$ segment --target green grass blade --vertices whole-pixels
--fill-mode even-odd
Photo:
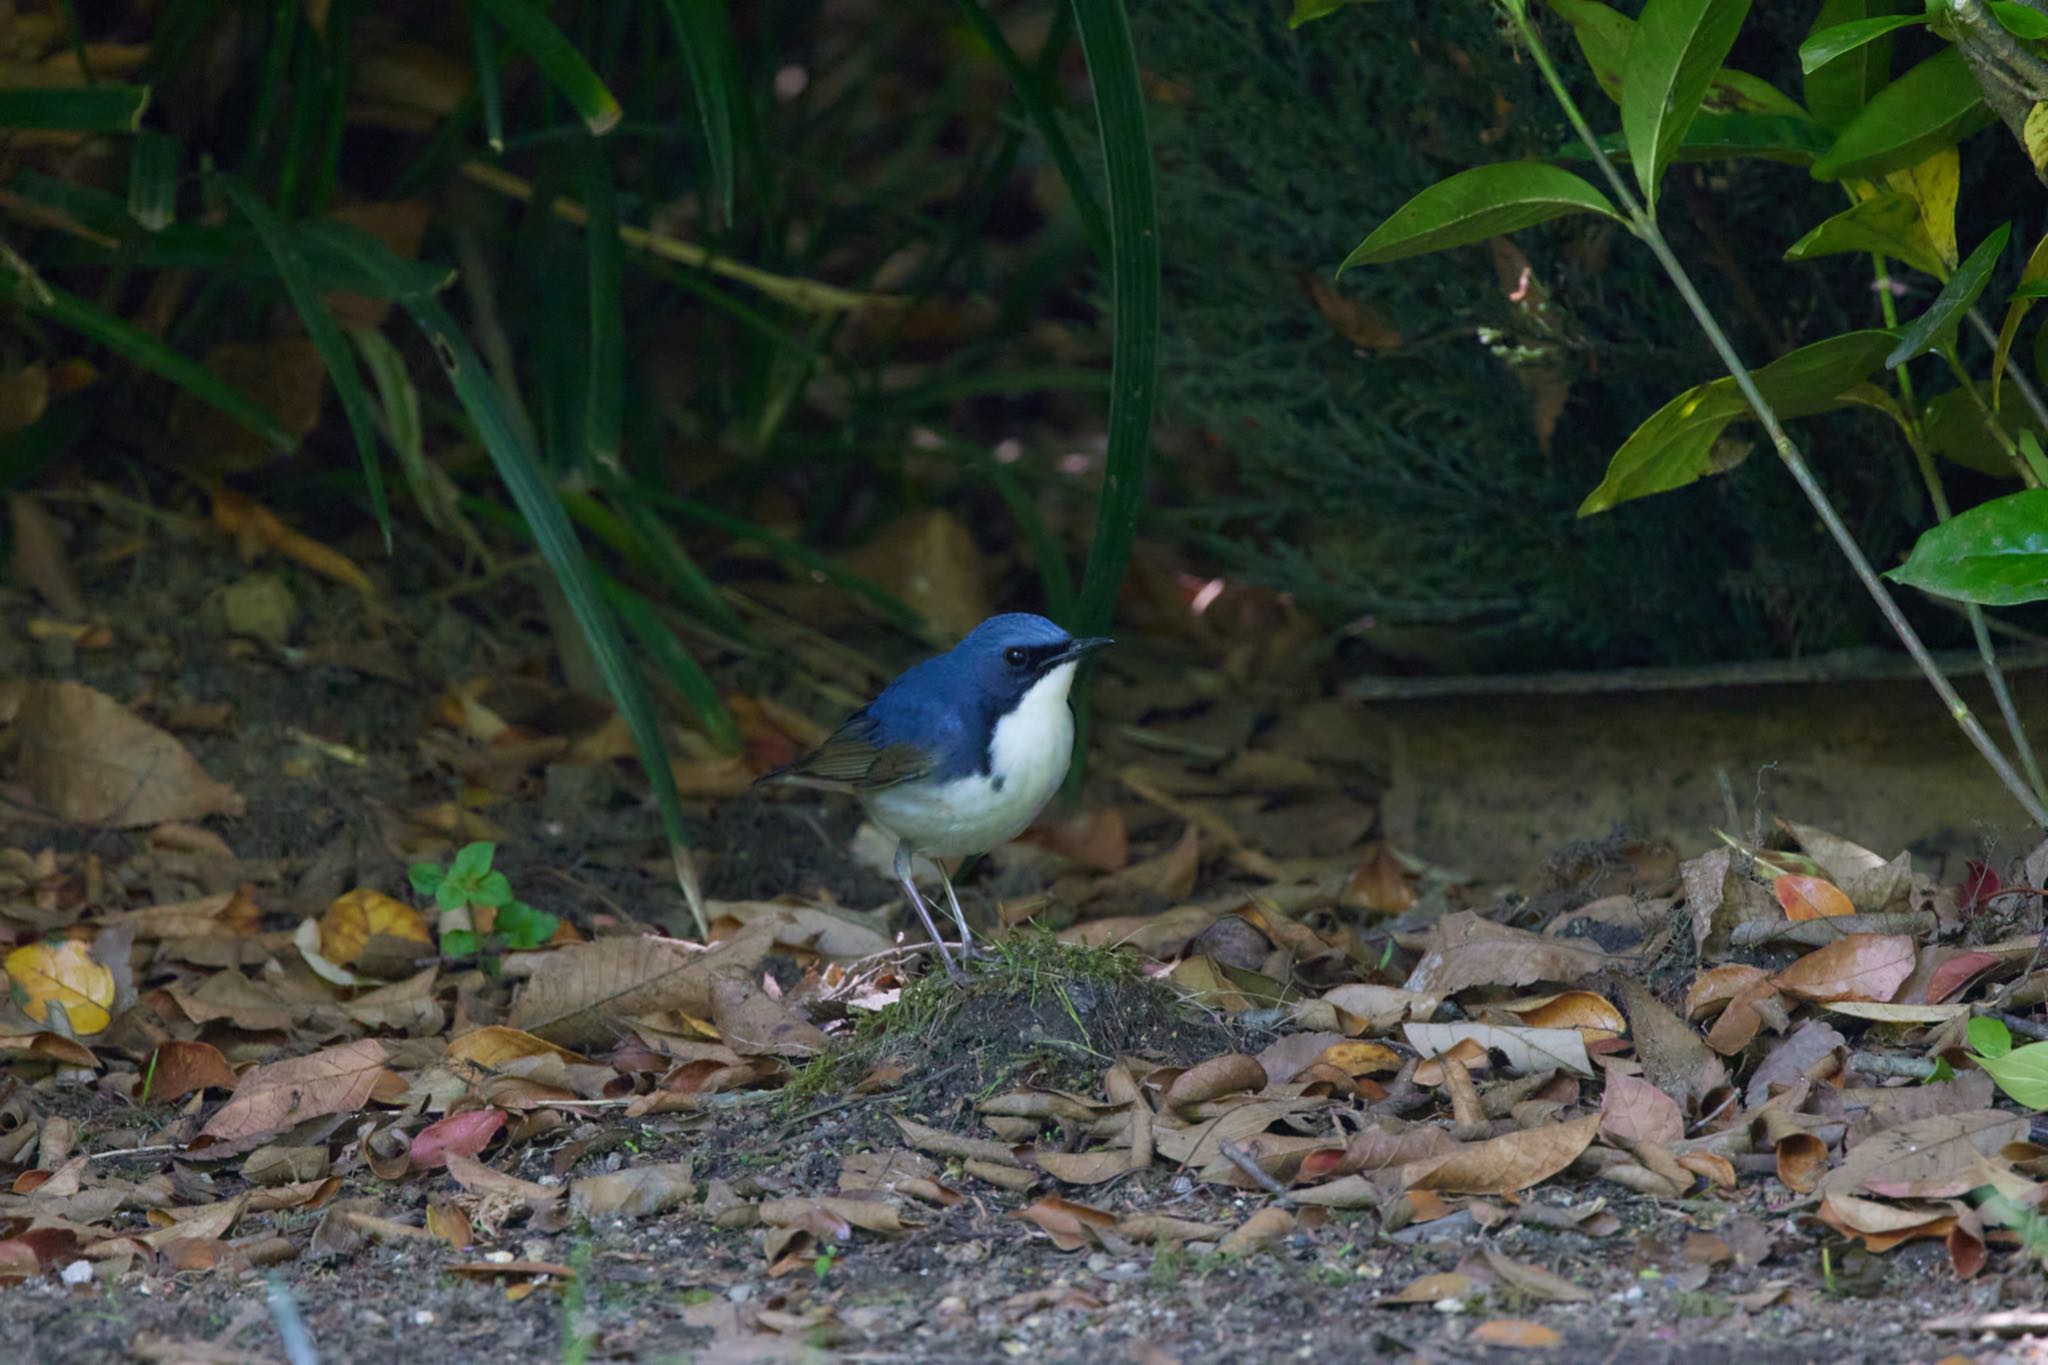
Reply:
[[[144,85],[104,85],[69,89],[33,88],[0,90],[0,128],[124,133],[137,131],[151,96],[151,87]]]
[[[1106,257],[1110,254],[1110,234],[1100,203],[1051,100],[1048,83],[1024,63],[980,0],[960,0],[959,8],[1003,70],[1027,118],[1039,134],[1067,186],[1087,237],[1099,255]]]
[[[620,458],[625,380],[622,244],[619,239],[617,197],[610,159],[601,145],[591,145],[578,157],[584,205],[589,217],[586,247],[588,326],[587,373],[584,388],[583,432],[588,455],[597,468],[615,469]]]
[[[633,557],[689,607],[717,629],[740,641],[749,640],[749,633],[671,527],[640,494],[638,488],[621,488],[610,501],[633,534]]]
[[[714,206],[714,226],[725,226],[733,222],[736,179],[732,108],[740,83],[730,36],[730,20],[724,0],[664,0],[669,19],[684,55],[710,170],[709,202]]]
[[[509,39],[535,62],[545,79],[564,97],[594,135],[602,135],[616,126],[624,114],[619,103],[597,73],[533,0],[476,0],[504,28]]]
[[[477,90],[486,142],[494,152],[502,155],[506,145],[503,110],[500,49],[495,28],[481,9],[473,9],[472,14],[472,37]]]
[[[36,281],[23,279],[18,273],[0,271],[0,295],[5,295],[52,322],[80,334],[141,367],[168,380],[286,452],[297,444],[267,411],[196,362],[160,340],[83,299],[43,283],[46,296],[38,298]]]
[[[388,553],[393,546],[390,517],[377,446],[374,415],[352,351],[313,280],[294,233],[245,182],[225,174],[215,174],[213,183],[248,221],[262,241],[293,304],[326,365],[353,434],[375,516]]]
[[[600,571],[597,578],[608,600],[627,628],[681,693],[709,739],[724,753],[737,753],[741,747],[742,735],[716,686],[675,633],[646,599]]]
[[[265,112],[275,107],[292,63],[303,7],[299,0],[272,0],[270,21],[254,108]],[[262,153],[274,130],[274,121],[267,117],[251,118],[242,168],[243,175],[254,182],[262,179]]]
[[[144,130],[133,140],[130,153],[128,210],[134,221],[151,233],[158,232],[175,222],[176,186],[180,153],[179,139],[153,130]]]
[[[1113,324],[1112,371],[1106,474],[1076,616],[1080,633],[1102,634],[1110,624],[1132,549],[1150,454],[1159,347],[1160,251],[1151,157],[1138,70],[1122,0],[1072,0],[1094,91],[1109,187]]]

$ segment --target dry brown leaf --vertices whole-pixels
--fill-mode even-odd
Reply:
[[[1510,1259],[1488,1244],[1479,1249],[1476,1259],[1487,1271],[1501,1282],[1533,1298],[1557,1302],[1590,1302],[1595,1296],[1592,1292],[1542,1267]]]
[[[1473,1295],[1480,1287],[1477,1281],[1467,1275],[1455,1272],[1441,1272],[1423,1276],[1391,1294],[1382,1297],[1375,1302],[1385,1304],[1433,1304],[1463,1301]]]
[[[549,1186],[527,1181],[499,1171],[471,1157],[452,1152],[447,1155],[446,1167],[451,1177],[466,1190],[472,1193],[520,1202],[536,1208],[554,1203],[569,1191],[559,1186]]]
[[[961,638],[992,613],[984,555],[968,528],[950,513],[935,509],[912,513],[882,528],[866,545],[847,557],[847,566],[888,589],[929,623],[937,635],[949,639]]]
[[[220,1050],[209,1043],[171,1039],[158,1045],[147,1069],[145,1103],[172,1103],[198,1090],[212,1088],[233,1091],[237,1084],[235,1074]]]
[[[717,974],[727,966],[752,972],[773,943],[772,933],[758,924],[704,951],[677,940],[654,937],[617,937],[553,949],[542,955],[533,975],[515,998],[509,1021],[513,1026],[567,1047],[610,1042],[622,1020],[679,1010],[701,1018],[712,1013],[712,987]]]
[[[1837,1073],[1846,1059],[1847,1045],[1841,1034],[1821,1020],[1808,1019],[1790,1036],[1775,1046],[1752,1073],[1745,1091],[1745,1102],[1752,1107],[1760,1106],[1771,1095],[1771,1087],[1789,1088],[1801,1080],[1821,1081]]]
[[[1400,1187],[1455,1193],[1503,1195],[1526,1189],[1565,1169],[1590,1145],[1599,1128],[1601,1116],[1596,1115],[1509,1134],[1464,1146],[1446,1155],[1412,1163],[1399,1169]]]
[[[1470,911],[1445,916],[1432,928],[1428,947],[1404,984],[1407,990],[1445,995],[1478,985],[1520,986],[1539,981],[1573,982],[1615,964],[1608,954],[1591,942],[1559,940],[1494,923]]]
[[[1716,1009],[1721,1008],[1771,975],[1763,968],[1749,964],[1736,963],[1713,967],[1699,972],[1687,992],[1684,1003],[1684,1018],[1695,1020]]]
[[[1022,1165],[1011,1146],[998,1142],[961,1136],[915,1122],[898,1115],[892,1117],[910,1145],[919,1150],[943,1157],[967,1160],[978,1160],[992,1165],[1018,1168]]]
[[[1823,879],[1796,874],[1783,874],[1773,879],[1773,892],[1789,919],[1797,921],[1853,915],[1856,911],[1848,896],[1839,888]]]
[[[1063,1183],[1085,1185],[1105,1183],[1141,1168],[1134,1160],[1133,1152],[1127,1148],[1075,1153],[1041,1150],[1029,1154],[1030,1162]]]
[[[1642,1079],[1617,1072],[1610,1072],[1606,1079],[1600,1128],[1632,1144],[1647,1142],[1668,1145],[1681,1141],[1685,1135],[1684,1114],[1678,1102],[1660,1088]]]
[[[14,949],[4,958],[4,971],[17,1001],[30,1018],[40,1023],[49,1021],[52,1005],[61,1008],[73,1034],[90,1035],[106,1030],[117,990],[111,969],[95,960],[85,943],[68,938],[58,943],[38,942]]]
[[[1616,1006],[1603,996],[1591,991],[1575,990],[1526,999],[1507,1001],[1488,1007],[1513,1015],[1523,1025],[1536,1028],[1574,1028],[1586,1033],[1589,1042],[1605,1037],[1626,1034],[1627,1020]]]
[[[1587,1076],[1594,1074],[1583,1034],[1574,1028],[1523,1028],[1476,1023],[1456,1022],[1448,1023],[1411,1023],[1404,1026],[1404,1035],[1410,1047],[1425,1058],[1449,1053],[1461,1043],[1471,1042],[1488,1052],[1497,1051],[1506,1058],[1509,1069],[1519,1074],[1563,1069]]]
[[[1267,1074],[1256,1058],[1241,1054],[1225,1054],[1207,1060],[1181,1073],[1169,1086],[1161,1102],[1169,1109],[1184,1109],[1225,1095],[1263,1090],[1268,1082]]]
[[[1404,343],[1403,336],[1372,306],[1350,295],[1319,273],[1307,273],[1301,276],[1301,282],[1315,308],[1336,334],[1357,347],[1381,352],[1399,349]]]
[[[376,595],[375,584],[352,559],[289,527],[277,516],[247,496],[228,488],[215,488],[213,520],[221,530],[234,538],[244,559],[252,561],[266,550],[296,561],[312,571],[351,588],[367,597]]]
[[[636,1167],[604,1175],[581,1178],[571,1182],[569,1190],[571,1210],[580,1217],[604,1216],[608,1215],[641,1217],[674,1209],[689,1200],[695,1189],[688,1161]]]
[[[1117,1227],[1118,1218],[1106,1211],[1052,1196],[1044,1196],[1032,1204],[1013,1212],[1010,1216],[1032,1223],[1048,1235],[1057,1249],[1068,1252],[1081,1250],[1099,1240],[1099,1232]]]
[[[1903,935],[1850,934],[1799,958],[1773,979],[1776,987],[1815,1002],[1851,999],[1888,1002],[1914,971],[1917,955],[1913,938]]]
[[[387,1052],[376,1039],[365,1039],[255,1068],[241,1075],[234,1094],[201,1130],[202,1135],[233,1144],[265,1135],[325,1114],[353,1113],[367,1105],[380,1090],[401,1091],[404,1084],[386,1068]]]
[[[1699,1099],[1727,1082],[1726,1066],[1688,1026],[1659,1001],[1653,993],[1630,977],[1622,976],[1616,984],[1630,1022],[1637,1055],[1642,1064],[1645,1078],[1689,1109]]]
[[[770,1055],[784,1057],[808,1057],[817,1055],[830,1043],[823,1032],[795,1014],[786,1004],[767,995],[755,981],[748,969],[734,967],[719,971],[712,981],[712,1020],[724,1042],[741,1055]]]
[[[1217,1250],[1223,1256],[1242,1256],[1264,1248],[1289,1235],[1295,1225],[1295,1215],[1286,1209],[1269,1205],[1254,1213],[1219,1242]]]
[[[74,621],[81,620],[87,615],[87,607],[71,565],[58,524],[35,498],[12,492],[7,496],[13,532],[13,568],[16,579],[35,588],[55,612]],[[4,395],[11,386],[0,380],[0,409],[5,408]],[[0,430],[6,427],[5,411],[0,411]]]
[[[1350,873],[1339,898],[1344,906],[1387,914],[1404,914],[1415,907],[1417,895],[1408,870],[1385,844],[1376,841]]]
[[[1442,994],[1361,983],[1333,987],[1318,1000],[1304,1001],[1294,1009],[1294,1021],[1306,1028],[1338,1031],[1351,1035],[1387,1031],[1409,1020],[1427,1020],[1442,1004]]]
[[[210,778],[175,738],[142,720],[108,696],[82,684],[64,681],[35,683],[22,706],[18,726],[21,775],[33,799],[64,821],[87,825],[130,828],[173,820],[196,820],[211,815],[241,816],[246,808],[240,794]]]
[[[1865,1138],[1851,1149],[1836,1168],[1823,1178],[1820,1189],[1827,1195],[1854,1195],[1866,1192],[1892,1198],[1940,1198],[1964,1194],[1985,1182],[1980,1171],[1985,1158],[1994,1156],[2009,1143],[2024,1140],[2029,1129],[2028,1116],[1991,1109],[1915,1119]]]
[[[1482,1346],[1515,1349],[1553,1349],[1563,1345],[1563,1336],[1553,1328],[1530,1319],[1491,1319],[1476,1326],[1466,1339],[1470,1342]]]
[[[319,922],[319,946],[321,954],[333,962],[352,966],[358,963],[373,938],[390,937],[431,948],[435,940],[423,916],[410,906],[374,890],[358,888],[336,899]]]

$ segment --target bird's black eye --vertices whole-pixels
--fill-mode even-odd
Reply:
[[[1011,646],[1004,651],[1004,658],[1006,663],[1015,668],[1023,668],[1029,661],[1029,652],[1021,646]]]

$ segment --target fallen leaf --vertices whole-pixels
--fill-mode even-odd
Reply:
[[[817,1055],[830,1045],[825,1033],[795,1014],[786,1004],[767,995],[754,980],[750,972],[736,967],[721,971],[713,979],[711,1018],[724,1042],[739,1054],[803,1058]]]
[[[387,1052],[374,1038],[363,1040],[257,1067],[241,1075],[234,1094],[201,1130],[202,1135],[232,1143],[266,1135],[321,1115],[354,1112],[364,1107],[381,1087],[392,1087],[397,1079],[386,1067]]]
[[[158,1044],[145,1071],[146,1077],[144,1099],[146,1103],[172,1103],[201,1089],[212,1088],[233,1091],[237,1083],[234,1071],[218,1048],[206,1042],[171,1039]]]
[[[1682,1140],[1685,1135],[1684,1114],[1678,1102],[1660,1088],[1640,1078],[1612,1071],[1606,1079],[1600,1125],[1602,1130],[1614,1134],[1632,1144],[1647,1142],[1669,1146]]]
[[[86,825],[126,828],[219,815],[241,816],[246,806],[238,792],[211,779],[175,738],[142,720],[108,696],[82,684],[64,681],[38,683],[30,688],[18,721],[20,772],[32,798],[64,821]]]
[[[1563,1338],[1556,1330],[1537,1322],[1520,1319],[1494,1319],[1477,1325],[1468,1336],[1467,1341],[1486,1346],[1520,1349],[1552,1349],[1563,1345]]]
[[[38,942],[15,949],[4,958],[4,970],[25,1013],[39,1023],[47,1021],[52,1004],[61,1007],[73,1033],[87,1036],[106,1029],[117,991],[111,969],[93,959],[85,943],[68,939],[58,943]]]
[[[1800,1080],[1820,1081],[1839,1071],[1847,1054],[1847,1043],[1840,1033],[1820,1019],[1810,1019],[1771,1050],[1752,1072],[1745,1093],[1745,1102],[1752,1107],[1759,1106],[1771,1095],[1771,1087],[1789,1088]]]
[[[1982,1159],[1994,1155],[2008,1143],[2024,1139],[2029,1129],[2028,1116],[1987,1109],[1916,1119],[1872,1135],[1859,1142],[1821,1182],[1822,1193],[1852,1195],[1867,1191],[1889,1197],[1946,1197],[1964,1193],[1982,1183],[1976,1176]]]
[[[1269,1206],[1254,1213],[1218,1243],[1218,1253],[1225,1256],[1242,1256],[1269,1246],[1289,1234],[1295,1225],[1295,1216],[1285,1208]]]
[[[1081,1250],[1099,1240],[1098,1232],[1116,1227],[1117,1218],[1106,1211],[1052,1196],[1046,1196],[1008,1215],[1032,1223],[1047,1234],[1057,1249],[1068,1252]]]
[[[1301,282],[1315,308],[1336,334],[1357,347],[1378,352],[1397,350],[1404,344],[1404,337],[1372,306],[1346,293],[1337,285],[1319,273],[1306,273],[1301,278]]]
[[[1404,1035],[1410,1047],[1426,1058],[1446,1053],[1461,1042],[1472,1041],[1490,1052],[1497,1051],[1506,1058],[1509,1069],[1519,1074],[1563,1068],[1587,1076],[1594,1074],[1583,1036],[1576,1028],[1524,1028],[1457,1022],[1449,1023],[1411,1023],[1404,1026]]]
[[[356,965],[374,937],[390,937],[432,948],[434,938],[423,916],[411,907],[375,890],[360,887],[336,899],[319,921],[319,951],[329,960],[346,965]]]
[[[246,495],[224,487],[215,488],[213,514],[215,525],[236,540],[239,549],[246,560],[254,560],[266,549],[293,560],[316,573],[353,589],[367,597],[376,595],[375,584],[351,558],[289,527],[281,519]]]
[[[1175,1078],[1161,1100],[1168,1109],[1183,1109],[1229,1094],[1264,1090],[1268,1082],[1266,1072],[1256,1058],[1241,1054],[1226,1054],[1208,1060],[1188,1069]]]
[[[1361,861],[1354,866],[1340,895],[1340,902],[1347,906],[1384,914],[1403,914],[1415,907],[1417,896],[1412,880],[1406,868],[1384,843],[1374,843]]]
[[[1912,937],[1901,935],[1849,934],[1798,959],[1772,979],[1779,989],[1815,1001],[1855,999],[1888,1002],[1915,969],[1916,953]]]
[[[1602,1118],[1596,1114],[1579,1119],[1516,1132],[1464,1146],[1441,1157],[1431,1158],[1402,1167],[1398,1174],[1401,1187],[1452,1193],[1503,1195],[1526,1189],[1565,1169],[1592,1143]]]
[[[451,1154],[474,1158],[480,1154],[506,1123],[506,1112],[496,1109],[479,1109],[451,1114],[429,1125],[414,1136],[408,1153],[415,1168],[430,1169],[444,1166]]]
[[[986,559],[969,528],[948,512],[932,509],[909,514],[883,527],[862,547],[847,557],[847,566],[885,588],[918,613],[939,636],[954,640],[968,633],[993,612],[986,580]]]
[[[1785,873],[1773,879],[1773,892],[1789,920],[1799,921],[1855,914],[1855,907],[1839,888],[1821,878]]]
[[[1447,915],[1432,928],[1428,947],[1404,984],[1406,990],[1446,995],[1478,985],[1520,986],[1539,981],[1571,982],[1614,965],[1608,954],[1591,942],[1559,940],[1497,924],[1468,911]]]
[[[642,1217],[675,1209],[689,1200],[695,1189],[688,1161],[636,1167],[600,1176],[584,1177],[570,1183],[571,1210],[580,1217],[616,1215]]]
[[[671,939],[655,937],[613,937],[551,950],[543,955],[533,975],[514,999],[509,1021],[515,1027],[564,1046],[606,1043],[616,1036],[618,1021],[677,1009],[702,1018],[712,1012],[712,983],[721,969],[730,966],[752,971],[772,945],[773,933],[755,925],[739,935],[705,950]]]
[[[1466,1275],[1455,1272],[1440,1272],[1423,1276],[1391,1294],[1382,1297],[1375,1302],[1386,1304],[1433,1304],[1463,1301],[1471,1297],[1479,1288],[1478,1282]]]
[[[1555,1302],[1591,1302],[1595,1296],[1592,1292],[1540,1266],[1511,1259],[1490,1245],[1479,1248],[1477,1262],[1502,1283],[1536,1299]]]

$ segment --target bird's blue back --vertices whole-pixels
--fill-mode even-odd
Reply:
[[[932,776],[941,782],[988,770],[990,740],[996,723],[1013,708],[1033,679],[1019,677],[1004,661],[1004,651],[1014,646],[1032,647],[1063,644],[1069,633],[1045,617],[1027,613],[1006,613],[988,618],[951,650],[914,665],[891,682],[865,710],[877,748],[899,743],[914,744],[932,756],[935,766]]]

